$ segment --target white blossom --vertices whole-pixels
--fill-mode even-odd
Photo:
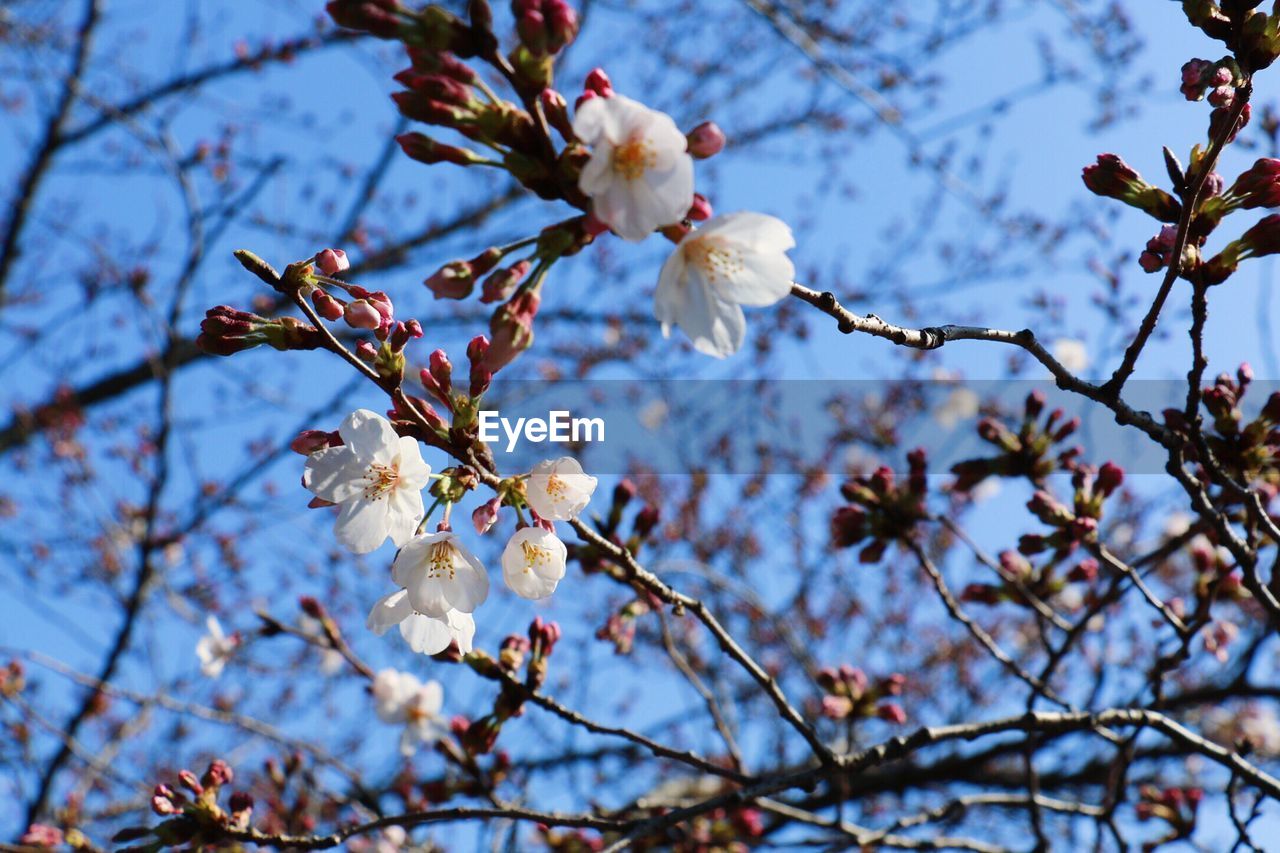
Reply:
[[[717,216],[684,238],[663,265],[654,299],[654,314],[662,325],[664,335],[669,335],[671,325],[678,325],[688,336],[698,351],[719,358],[734,354],[743,344],[746,328],[742,306],[768,306],[789,295],[794,276],[794,265],[785,253],[796,245],[790,228],[779,219],[759,213],[741,212]]]
[[[206,621],[207,634],[199,639],[196,646],[196,653],[199,660],[202,674],[210,678],[218,678],[239,644],[239,637],[234,634],[229,636],[224,633],[218,619],[210,614]]]
[[[555,460],[544,460],[533,468],[526,484],[526,500],[529,506],[541,518],[553,521],[574,519],[586,508],[598,482],[596,478],[584,473],[582,466],[575,458],[566,456]]]
[[[433,680],[423,683],[411,674],[385,668],[375,676],[372,690],[377,714],[385,723],[404,725],[400,746],[402,754],[411,756],[419,743],[431,743],[443,737],[448,731],[447,723],[441,714],[443,694],[440,684]]]
[[[579,178],[579,187],[591,200],[594,215],[625,240],[641,242],[657,228],[679,222],[686,216],[693,201],[694,178],[692,157],[688,154],[686,138],[669,116],[622,96],[588,99],[578,110],[573,124],[574,133],[586,144],[592,147],[592,153]]]
[[[535,600],[545,598],[551,595],[566,572],[567,549],[563,542],[551,532],[539,527],[526,527],[517,531],[508,542],[501,557],[501,562],[505,581],[512,590],[522,597]]]
[[[430,617],[443,618],[453,609],[470,614],[487,598],[489,587],[488,575],[480,561],[463,546],[454,533],[445,531],[415,536],[401,549],[392,566],[393,580],[406,590],[408,602],[414,611]]]
[[[402,546],[412,537],[424,513],[421,491],[429,481],[431,469],[423,460],[416,439],[398,436],[388,420],[369,410],[361,409],[350,414],[338,429],[345,445],[320,450],[308,455],[303,485],[322,499],[340,506],[334,532],[338,541],[354,553],[367,553],[379,547],[389,535],[395,545]]]
[[[1068,371],[1074,374],[1080,373],[1089,366],[1090,361],[1086,346],[1083,341],[1067,338],[1060,338],[1053,342],[1051,350],[1053,357]]]
[[[367,627],[380,637],[394,625],[398,625],[401,635],[415,652],[430,655],[444,651],[455,640],[463,654],[472,652],[475,624],[472,614],[450,609],[443,617],[426,616],[414,610],[409,600],[407,590],[401,589],[379,600],[374,606],[367,619]]]

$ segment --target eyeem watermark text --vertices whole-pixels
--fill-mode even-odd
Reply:
[[[507,453],[513,452],[518,442],[522,440],[534,443],[550,442],[555,443],[576,443],[603,442],[605,438],[605,423],[603,418],[573,418],[568,410],[551,410],[546,418],[518,418],[513,422],[493,410],[483,410],[478,413],[479,438],[485,442],[498,443],[505,434]]]

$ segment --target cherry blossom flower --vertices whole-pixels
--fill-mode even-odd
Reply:
[[[419,743],[430,743],[440,739],[448,732],[448,724],[441,714],[443,692],[440,684],[433,680],[423,683],[411,674],[385,668],[375,676],[372,690],[377,714],[384,722],[404,725],[400,746],[402,755],[411,755]]]
[[[1053,356],[1065,369],[1074,374],[1079,373],[1087,368],[1090,362],[1088,352],[1084,343],[1078,339],[1061,338],[1053,342],[1051,350]]]
[[[654,312],[666,336],[675,324],[686,333],[698,351],[721,359],[740,349],[747,330],[742,305],[763,306],[774,304],[789,294],[795,269],[785,252],[796,245],[789,226],[777,218],[758,213],[740,212],[715,217],[700,229],[690,232],[679,244],[663,266],[654,300]]]
[[[309,455],[302,484],[322,499],[340,505],[334,533],[339,542],[354,553],[361,554],[373,551],[389,536],[395,545],[402,546],[412,537],[424,513],[421,491],[429,480],[431,469],[423,460],[416,439],[398,436],[388,420],[370,410],[360,409],[350,414],[338,429],[344,445],[317,451]]]
[[[487,597],[489,588],[488,576],[481,562],[463,546],[454,533],[445,531],[415,536],[403,547],[393,563],[392,571],[394,581],[406,590],[408,602],[415,612],[439,619],[454,609],[470,615]]]
[[[196,654],[199,659],[202,674],[210,678],[218,678],[229,660],[240,643],[238,632],[226,636],[216,616],[210,615],[206,619],[207,634],[200,638],[196,646]]]
[[[526,485],[526,500],[530,508],[540,517],[550,521],[567,520],[575,518],[585,509],[597,485],[597,479],[584,473],[581,465],[575,458],[566,456],[555,460],[544,460],[533,468]]]
[[[692,157],[687,153],[687,140],[670,117],[625,97],[615,96],[589,99],[578,108],[573,127],[574,133],[594,150],[581,174],[578,187],[592,199],[594,215],[625,240],[641,242],[657,228],[679,222],[693,203],[694,174]]]
[[[369,614],[366,625],[376,635],[381,636],[394,625],[398,625],[401,635],[415,652],[430,655],[444,651],[452,642],[456,641],[462,654],[472,652],[475,624],[472,614],[450,609],[443,617],[426,616],[415,611],[410,603],[407,590],[401,589],[379,600]]]
[[[525,527],[516,532],[505,547],[501,560],[504,577],[508,586],[521,597],[534,600],[546,598],[553,593],[566,571],[567,549],[563,542],[551,532],[539,527]]]

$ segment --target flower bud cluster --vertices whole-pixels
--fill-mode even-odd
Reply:
[[[837,668],[825,667],[817,673],[817,683],[824,693],[822,700],[822,714],[830,719],[841,720],[878,718],[899,725],[906,722],[906,714],[901,705],[892,698],[902,696],[905,676],[895,673],[871,683],[862,669],[845,664]]]
[[[1041,421],[1046,396],[1038,390],[1029,394],[1025,401],[1022,421],[1016,432],[995,418],[984,418],[977,423],[977,431],[980,437],[1001,452],[995,457],[965,460],[954,465],[951,470],[957,477],[951,489],[966,493],[990,476],[1025,478],[1035,485],[1041,485],[1049,475],[1059,470],[1072,470],[1081,451],[1077,446],[1059,448],[1079,427],[1079,418],[1064,419],[1064,411],[1055,408]]]
[[[1044,525],[1055,529],[1050,535],[1026,534],[1020,537],[1018,549],[1023,554],[1029,556],[1053,549],[1055,562],[1066,558],[1082,544],[1095,541],[1099,523],[1103,516],[1103,503],[1124,483],[1124,470],[1110,461],[1097,470],[1088,465],[1078,464],[1073,467],[1072,484],[1074,489],[1072,505],[1068,506],[1060,502],[1046,489],[1038,489],[1027,503],[1027,507]]]
[[[140,826],[124,828],[114,836],[113,842],[119,844],[153,838],[149,845],[130,849],[158,849],[162,847],[188,845],[193,848],[217,844],[227,830],[241,831],[248,830],[253,808],[253,798],[245,792],[231,792],[225,809],[218,802],[220,794],[234,780],[234,772],[228,763],[220,759],[214,759],[200,778],[186,768],[177,774],[178,783],[175,788],[162,783],[155,786],[150,802],[152,812],[167,819],[153,827]]]
[[[833,546],[840,548],[852,547],[866,540],[871,540],[859,553],[859,561],[871,564],[881,559],[889,543],[895,541],[908,541],[913,535],[916,524],[927,517],[926,503],[927,489],[926,471],[927,459],[924,449],[916,449],[908,454],[909,476],[905,482],[895,482],[893,470],[883,465],[868,477],[856,477],[841,485],[841,495],[851,503],[836,510],[831,519],[830,527]]]

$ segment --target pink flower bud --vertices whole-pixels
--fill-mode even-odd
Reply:
[[[382,323],[382,314],[367,300],[359,299],[347,304],[344,311],[344,318],[351,327],[358,329],[372,330],[380,327]]]
[[[204,791],[203,787],[194,774],[190,770],[184,769],[179,772],[178,776],[179,780],[183,787],[187,788],[193,795],[200,796]]]
[[[605,71],[598,67],[589,72],[584,83],[584,92],[591,92],[600,97],[611,97],[614,93],[610,79]]]
[[[350,268],[350,263],[345,252],[340,249],[327,248],[316,254],[316,264],[325,275],[334,276]]]
[[[211,787],[217,787],[228,784],[234,779],[234,773],[232,768],[225,760],[215,759],[209,766],[202,779],[204,785]]]
[[[531,262],[526,259],[511,266],[496,271],[486,278],[482,286],[481,303],[492,303],[507,300],[531,267]]]
[[[904,724],[907,719],[906,712],[901,706],[896,703],[884,703],[877,707],[877,716],[881,719],[892,724],[899,725]]]
[[[475,286],[475,277],[470,263],[466,261],[454,261],[446,265],[424,281],[425,286],[430,289],[437,299],[463,299],[470,295]]]
[[[304,456],[329,447],[341,446],[343,442],[337,432],[328,432],[320,430],[304,430],[297,435],[289,445],[292,451]]]
[[[485,359],[485,366],[491,373],[495,373],[512,362],[518,355],[532,345],[534,337],[533,322],[540,306],[540,298],[536,292],[529,290],[518,294],[494,312],[491,321],[491,344]]]
[[[714,156],[722,151],[726,143],[726,137],[722,130],[714,122],[708,121],[697,125],[687,136],[688,153],[696,159],[705,159]]]
[[[373,363],[377,358],[377,348],[370,342],[366,340],[362,340],[357,343],[356,348],[356,355],[362,360],[369,363]]]
[[[501,504],[500,498],[495,497],[475,509],[472,515],[472,520],[477,534],[483,535],[488,532],[497,521]]]
[[[421,133],[413,132],[397,136],[396,140],[406,155],[416,161],[431,165],[439,163],[450,163],[462,166],[468,166],[484,162],[485,158],[468,149],[439,142]]]
[[[705,196],[695,192],[692,204],[686,216],[690,220],[696,222],[706,221],[713,216],[713,210],[712,206]]]
[[[332,322],[344,316],[344,305],[322,289],[316,288],[311,294],[311,301],[317,312],[323,318]]]
[[[61,846],[64,842],[64,834],[59,828],[33,822],[19,840],[20,844],[32,847],[45,848],[55,848]]]

